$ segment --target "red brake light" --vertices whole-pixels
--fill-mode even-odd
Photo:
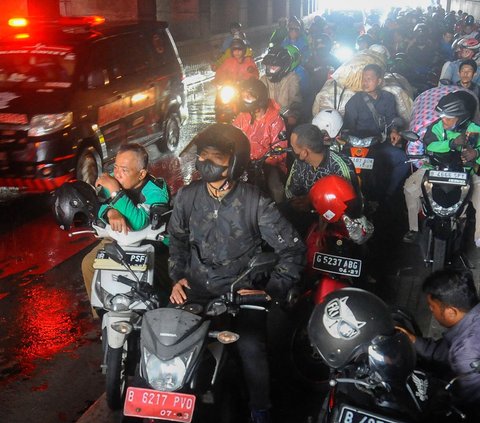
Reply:
[[[28,20],[25,18],[12,18],[8,20],[8,25],[12,27],[26,27],[28,24]]]

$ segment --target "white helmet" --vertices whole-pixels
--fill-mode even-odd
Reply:
[[[324,109],[319,112],[312,120],[312,124],[316,126],[321,130],[325,130],[330,138],[335,138],[339,133],[343,125],[343,119],[341,114],[337,110],[333,109]]]
[[[382,56],[386,59],[388,59],[390,58],[390,54],[388,50],[384,45],[378,44],[374,44],[370,46],[369,49],[370,50]]]

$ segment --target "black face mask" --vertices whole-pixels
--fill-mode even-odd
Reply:
[[[214,182],[219,181],[226,178],[222,174],[229,166],[221,166],[214,163],[210,160],[204,160],[202,161],[198,159],[196,161],[196,168],[199,172],[203,181],[208,182]]]

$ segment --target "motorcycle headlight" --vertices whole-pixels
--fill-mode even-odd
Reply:
[[[189,351],[182,355],[176,357],[170,360],[162,360],[144,348],[143,354],[143,358],[145,365],[147,380],[152,387],[154,389],[162,391],[174,391],[180,389],[183,385],[187,369],[194,352],[195,351]]]
[[[338,47],[334,49],[333,54],[341,63],[345,62],[353,57],[354,53],[353,49],[349,47],[345,46],[338,46]]]
[[[231,102],[234,98],[236,95],[236,89],[230,86],[223,86],[220,91],[220,98],[222,102],[222,103],[226,104]]]
[[[110,306],[107,308],[110,310],[119,312],[120,311],[127,311],[132,302],[132,299],[128,296],[124,294],[118,294],[114,296],[113,296],[110,301]]]
[[[54,132],[59,131],[71,125],[73,121],[73,112],[66,112],[64,113],[54,114],[36,115],[32,117],[30,124],[30,128],[28,132],[28,136],[43,136]]]

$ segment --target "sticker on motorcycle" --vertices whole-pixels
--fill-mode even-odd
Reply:
[[[323,317],[323,323],[328,333],[333,337],[339,339],[353,339],[361,333],[360,329],[367,323],[363,322],[357,320],[350,309],[346,304],[349,297],[347,296],[340,299],[333,299],[326,305]]]

